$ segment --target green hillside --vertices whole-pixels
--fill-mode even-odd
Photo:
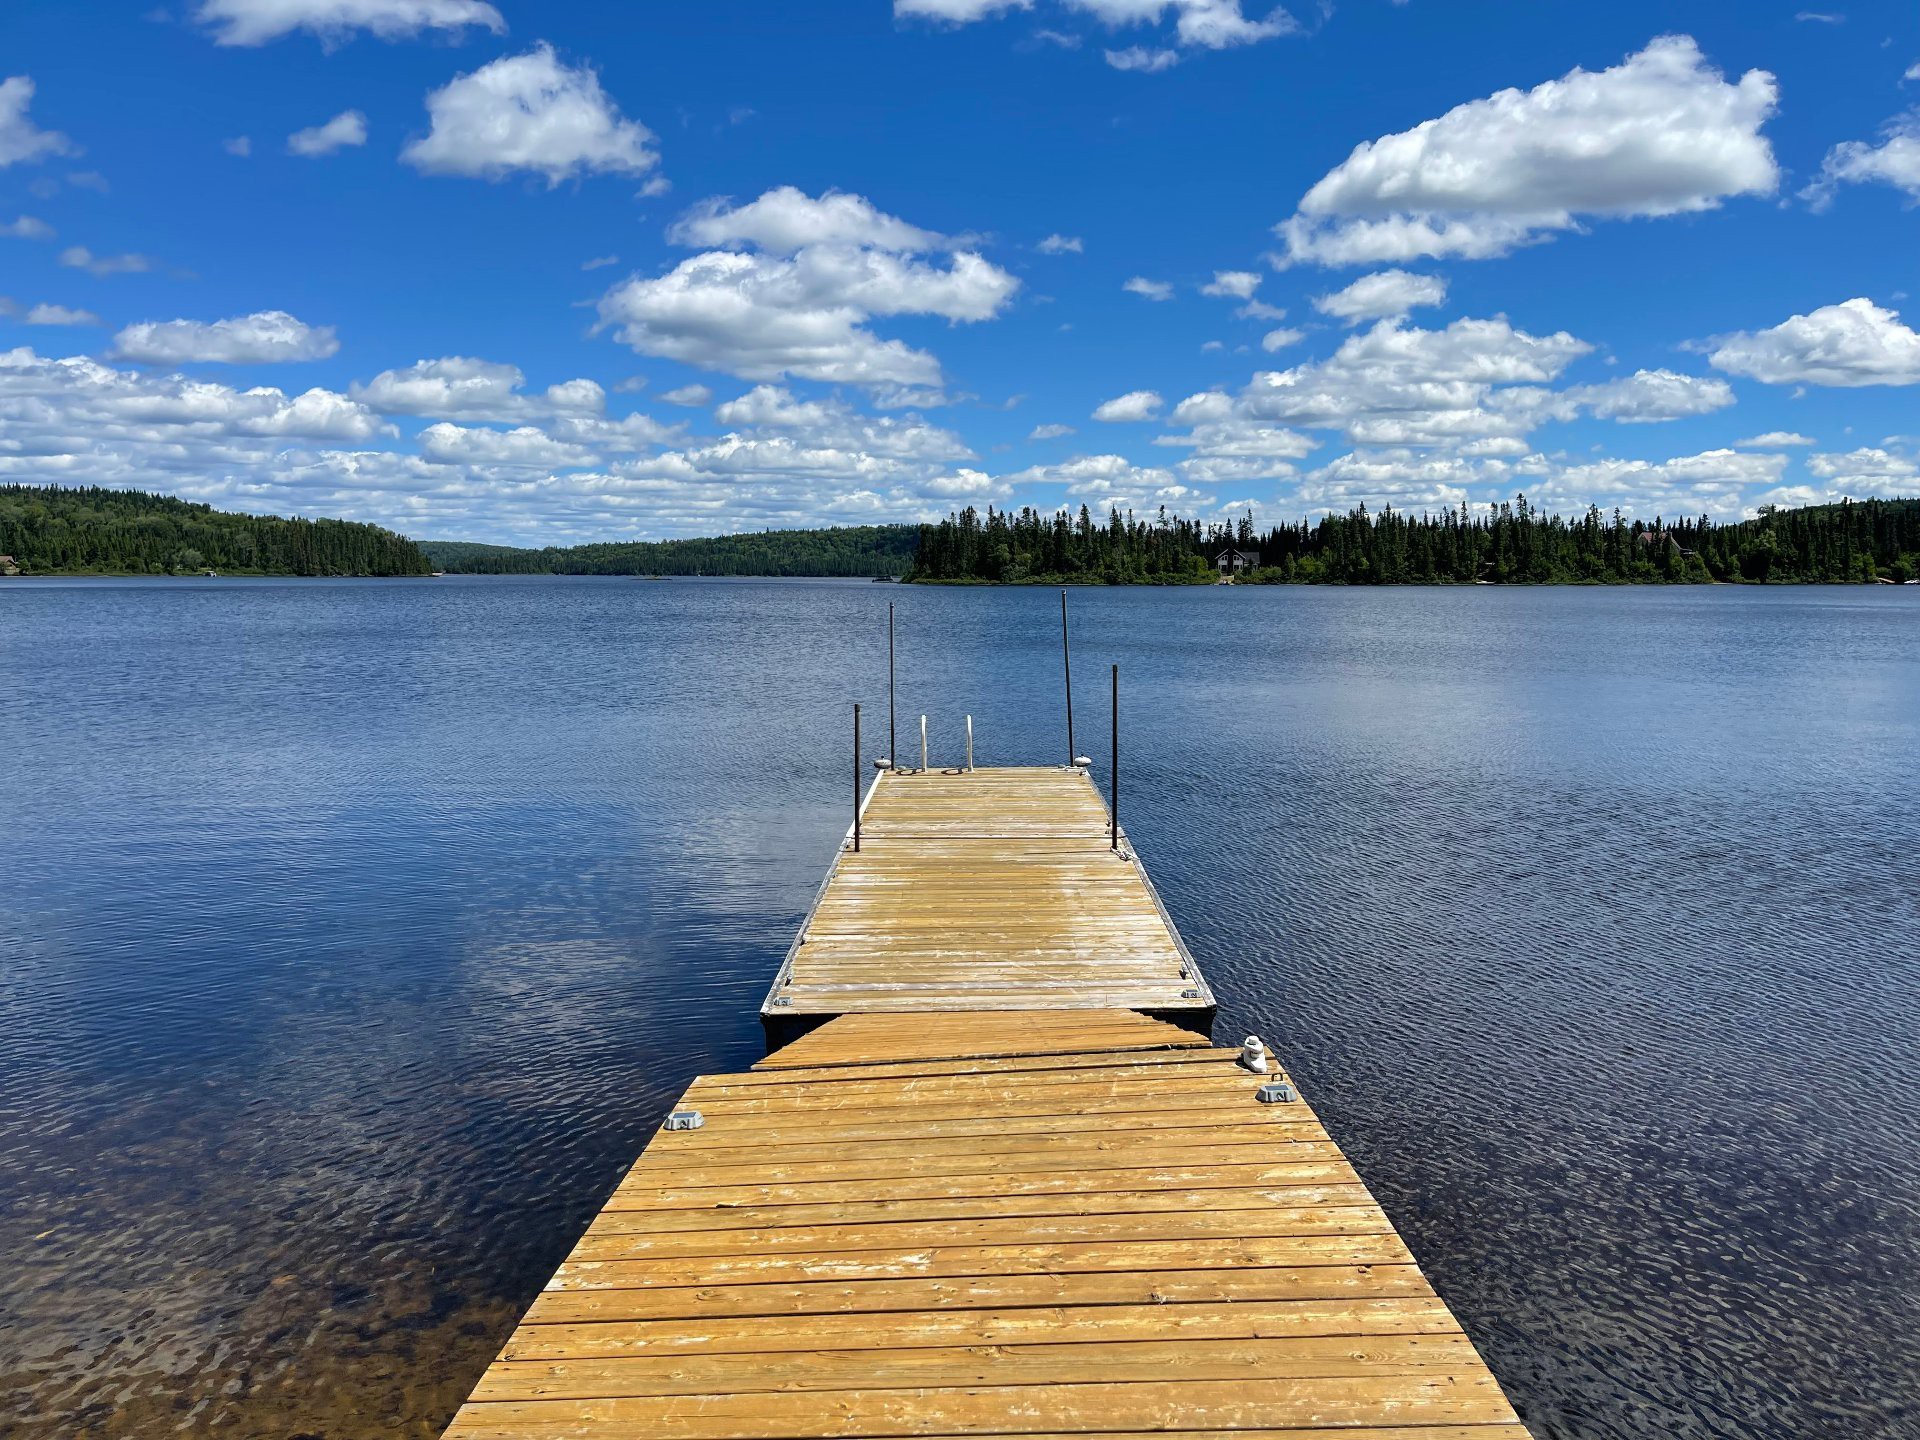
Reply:
[[[374,525],[328,519],[310,520],[231,513],[172,497],[130,490],[0,485],[0,549],[26,574],[200,574],[210,569],[224,575],[346,576],[401,576],[427,574],[432,567],[413,541]]]
[[[919,539],[919,527],[902,525],[803,529],[657,542],[596,543],[563,548],[521,549],[453,541],[423,540],[418,543],[435,567],[451,573],[490,574],[777,576],[842,577],[900,576],[912,566]]]

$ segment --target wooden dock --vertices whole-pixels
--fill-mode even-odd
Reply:
[[[859,851],[849,833],[768,994],[762,1013],[775,1037],[784,1038],[836,1014],[1120,1007],[1208,1027],[1216,1002],[1124,834],[1114,849],[1109,810],[1084,770],[1033,768],[881,773],[863,804]]]
[[[698,1078],[674,1107],[700,1124],[658,1133],[533,1305],[446,1432],[450,1440],[894,1440],[907,1436],[1116,1440],[1153,1433],[1195,1440],[1527,1440],[1499,1386],[1355,1172],[1277,1063],[1262,1075],[1190,1028],[1141,1014],[1202,985],[1136,862],[1097,854],[1088,833],[1098,801],[1083,775],[1065,771],[978,771],[979,777],[884,776],[870,795],[859,862],[843,851],[775,990],[838,1013],[743,1073]],[[913,926],[915,876],[947,876],[933,926]],[[1022,943],[1049,957],[1017,970]],[[1099,968],[1112,940],[1120,982]]]

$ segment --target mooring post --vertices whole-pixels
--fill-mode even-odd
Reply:
[[[1118,804],[1120,764],[1119,759],[1119,738],[1118,707],[1119,693],[1118,666],[1116,662],[1112,667],[1112,762],[1110,782],[1111,804],[1112,850],[1118,851]]]
[[[1071,683],[1070,651],[1068,621],[1067,593],[1064,588],[1060,591],[1062,619],[1063,661],[1065,681],[1069,768],[1073,768],[1078,760],[1074,742]]]
[[[965,718],[966,741],[966,769],[970,773],[974,770],[973,749],[973,729],[972,718],[969,713]]]
[[[889,655],[889,748],[888,765],[897,770],[897,734],[895,726],[895,658],[894,605],[889,603]]]
[[[920,741],[921,761],[920,770],[923,774],[927,772],[928,765],[927,717],[923,714],[920,718]]]
[[[861,848],[861,790],[863,777],[861,735],[861,706],[857,701],[853,707],[854,746],[853,785],[854,822],[853,827],[854,850],[857,854]]]

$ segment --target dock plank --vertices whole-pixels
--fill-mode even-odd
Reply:
[[[1236,1053],[1144,1016],[1093,1010],[1073,1016],[960,1012],[905,1021],[865,1013],[831,1021],[750,1072],[698,1079],[679,1102],[703,1113],[701,1129],[659,1133],[548,1283],[448,1431],[449,1440],[902,1440],[906,1437],[1132,1438],[1146,1432],[1211,1440],[1526,1440],[1526,1433],[1458,1322],[1424,1278],[1397,1232],[1303,1099],[1262,1105]]]
[[[1211,1013],[1215,1001],[1124,835],[1115,851],[1105,803],[1085,772],[1065,769],[986,769],[957,774],[890,772],[877,776],[863,806],[860,850],[845,842],[762,1007],[770,1027],[786,1030],[810,1016],[1048,1009]]]

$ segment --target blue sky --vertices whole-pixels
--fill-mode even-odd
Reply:
[[[1367,503],[1424,508],[1527,494],[1542,505],[1736,517],[1763,503],[1920,493],[1915,206],[1920,193],[1920,26],[1911,5],[1441,3],[1356,0],[1284,11],[1257,0],[659,0],[529,6],[510,0],[194,0],[116,4],[14,0],[0,25],[0,474],[12,480],[157,488],[229,508],[372,519],[416,536],[542,542],[928,518],[960,504],[1112,505],[1275,520]]]

